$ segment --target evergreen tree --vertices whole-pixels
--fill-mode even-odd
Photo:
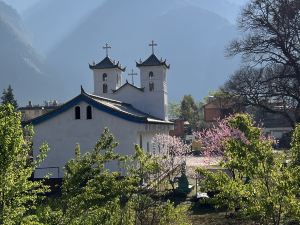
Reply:
[[[199,128],[200,119],[200,115],[198,107],[193,98],[191,95],[186,95],[183,98],[182,102],[181,100],[181,108],[180,106],[181,112],[181,118],[189,122],[193,130],[197,130],[198,126]]]
[[[7,89],[8,90],[4,89],[3,91],[3,94],[1,98],[2,102],[2,104],[7,104],[9,103],[14,106],[15,110],[18,106],[18,105],[13,93],[13,90],[10,84]]]

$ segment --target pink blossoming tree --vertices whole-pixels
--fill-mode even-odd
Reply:
[[[158,134],[153,137],[152,142],[154,150],[153,155],[154,153],[156,157],[160,166],[162,173],[167,174],[169,179],[169,183],[173,186],[172,187],[175,191],[174,182],[172,178],[174,168],[175,169],[179,166],[183,164],[184,164],[186,155],[191,149],[191,145],[186,144],[179,138],[164,134]]]

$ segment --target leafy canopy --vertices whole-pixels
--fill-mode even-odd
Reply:
[[[29,223],[29,215],[36,205],[38,194],[44,193],[46,189],[41,182],[31,181],[30,179],[36,167],[41,163],[44,158],[48,148],[47,145],[43,145],[40,149],[41,154],[34,161],[31,157],[31,143],[33,132],[32,127],[25,127],[23,130],[21,123],[21,114],[15,111],[13,106],[9,104],[0,106],[0,224],[19,224],[26,219],[28,225]]]
[[[200,168],[196,171],[204,177],[202,183],[204,191],[212,191],[216,193],[216,198],[219,206],[225,206],[230,210],[235,210],[241,215],[259,222],[262,224],[270,224],[279,225],[284,221],[295,220],[299,222],[300,218],[299,183],[299,166],[297,157],[300,151],[299,146],[299,134],[300,126],[297,127],[294,134],[292,155],[293,155],[292,163],[285,163],[288,158],[285,154],[277,154],[273,152],[273,140],[263,136],[260,128],[254,126],[253,122],[250,116],[246,114],[238,114],[228,119],[228,124],[232,129],[236,129],[243,134],[242,139],[241,136],[232,135],[223,142],[224,157],[221,165],[224,169],[215,173]]]

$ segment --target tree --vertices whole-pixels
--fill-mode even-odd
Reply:
[[[11,85],[9,85],[6,91],[4,88],[3,93],[3,94],[1,98],[2,102],[2,104],[7,104],[9,103],[14,106],[15,110],[18,106],[17,102],[14,97],[13,90],[11,87]]]
[[[9,225],[22,223],[29,224],[31,219],[30,214],[36,205],[38,194],[44,193],[47,189],[43,186],[41,181],[33,181],[30,179],[36,167],[37,168],[44,158],[47,150],[47,145],[43,145],[40,149],[41,153],[36,160],[30,159],[32,142],[31,144],[33,132],[31,127],[25,127],[23,130],[21,123],[21,114],[14,111],[13,106],[9,104],[0,105],[0,224],[5,224]]]
[[[157,169],[157,163],[150,154],[145,153],[140,147],[136,146],[135,153],[133,156],[122,156],[116,153],[114,150],[118,144],[111,133],[106,128],[93,149],[85,154],[81,155],[79,144],[75,150],[75,158],[71,160],[66,164],[62,190],[62,200],[58,208],[52,207],[46,207],[40,212],[39,217],[42,222],[54,224],[100,224],[115,225],[124,224],[128,225],[141,224],[149,225],[162,224],[168,225],[175,224],[186,224],[185,208],[180,206],[175,207],[171,202],[166,203],[152,197],[149,192],[142,184],[143,179],[152,175]],[[119,165],[122,172],[116,171],[110,171],[107,167],[112,164]],[[172,222],[169,218],[178,218],[178,221]]]
[[[163,134],[157,134],[153,137],[152,141],[155,152],[156,159],[159,165],[160,172],[168,174],[168,180],[172,187],[174,193],[175,189],[174,180],[172,179],[174,169],[183,164],[186,156],[191,150],[191,145],[185,144],[181,139],[177,137],[173,137],[169,135]]]
[[[299,54],[300,50],[299,40],[300,32],[300,5],[298,0],[251,0],[249,4],[244,8],[238,22],[239,27],[243,34],[243,37],[232,42],[228,49],[228,55],[232,56],[241,54],[247,66],[236,72],[225,87],[225,90],[247,104],[261,107],[273,113],[279,113],[286,117],[293,125],[300,121],[300,58]]]
[[[182,100],[181,103],[180,109],[181,113],[181,118],[189,122],[192,128],[192,129],[196,130],[199,128],[200,118],[200,111],[192,96],[190,95],[185,95]]]
[[[180,105],[179,103],[169,103],[168,115],[169,113],[169,118],[174,119],[180,118],[181,114]]]
[[[259,222],[261,224],[269,224],[278,225],[284,222],[293,221],[299,224],[300,218],[300,203],[298,196],[300,189],[298,184],[299,180],[299,166],[292,159],[292,163],[285,164],[288,156],[280,154],[275,154],[272,147],[274,142],[271,138],[265,138],[260,128],[254,126],[253,122],[250,116],[245,114],[239,114],[227,119],[227,124],[231,129],[240,132],[239,136],[234,134],[225,139],[222,143],[223,155],[223,159],[221,165],[225,169],[215,173],[200,168],[196,171],[203,176],[202,187],[204,191],[214,191],[219,206],[225,206],[230,210],[234,210],[243,217]],[[298,154],[299,150],[299,142],[298,138],[300,126],[295,132],[293,144],[294,148],[292,156]],[[231,172],[229,174],[226,170]]]

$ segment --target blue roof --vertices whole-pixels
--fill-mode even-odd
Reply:
[[[54,117],[62,113],[75,106],[80,102],[83,101],[87,103],[95,108],[99,110],[110,114],[117,117],[133,122],[137,123],[158,124],[167,124],[171,125],[174,123],[158,119],[148,114],[142,112],[134,108],[132,105],[122,102],[101,97],[93,95],[86,93],[82,88],[81,94],[72,99],[59,107],[58,108],[43,115],[35,118],[31,120],[25,122],[24,125],[29,124],[37,125]]]

